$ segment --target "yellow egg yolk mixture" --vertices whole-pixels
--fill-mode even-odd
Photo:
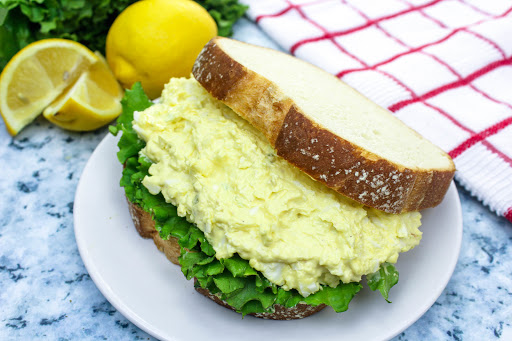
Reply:
[[[194,79],[174,78],[167,84],[159,102],[142,112],[136,112],[134,116],[134,128],[147,145],[141,152],[153,162],[142,184],[153,194],[162,193],[165,199],[177,207],[179,214],[202,230],[215,251],[217,259],[228,258],[237,253],[268,279],[286,290],[295,289],[305,297],[319,290],[321,284],[336,287],[340,281],[347,283],[361,280],[361,276],[377,271],[383,262],[397,262],[398,254],[411,249],[420,242],[420,213],[388,214],[359,204],[317,182],[278,156],[263,134],[222,103],[211,96]]]

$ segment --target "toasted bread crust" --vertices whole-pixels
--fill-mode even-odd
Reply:
[[[196,61],[193,70],[194,77],[212,96],[222,101],[264,134],[280,156],[312,177],[340,193],[362,204],[390,213],[399,213],[419,210],[440,204],[453,178],[455,167],[452,162],[450,168],[445,170],[420,169],[413,170],[384,159],[332,133],[326,127],[322,127],[309,118],[272,82],[234,60],[217,43],[221,38],[213,38],[203,49]]]
[[[168,259],[174,264],[179,265],[178,257],[180,256],[180,249],[177,238],[172,237],[168,240],[163,240],[155,229],[155,223],[152,219],[150,214],[137,205],[127,200],[130,214],[136,229],[141,237],[146,238],[152,238],[158,249],[165,254]],[[281,320],[289,320],[307,317],[325,308],[324,304],[314,307],[306,304],[300,303],[290,309],[280,305],[275,305],[275,311],[272,313],[261,313],[249,314],[257,317],[266,319]],[[204,289],[200,287],[196,287],[196,291],[207,297],[222,306],[235,311],[235,309],[227,303],[216,296],[210,293],[208,289]]]

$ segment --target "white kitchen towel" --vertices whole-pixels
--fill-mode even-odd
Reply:
[[[456,178],[461,184],[498,214],[512,222],[512,1],[508,0],[266,0],[241,0],[249,6],[248,16],[287,51],[334,74],[374,101],[394,112],[396,116],[449,153],[454,160],[457,168]]]

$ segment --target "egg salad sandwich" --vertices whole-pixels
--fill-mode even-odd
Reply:
[[[399,254],[415,247],[421,238],[419,210],[437,205],[442,201],[456,170],[450,157],[389,113],[335,77],[305,62],[283,53],[224,38],[214,38],[204,48],[196,60],[191,78],[170,79],[157,103],[150,102],[138,84],[128,91],[123,101],[123,113],[111,130],[114,134],[121,132],[118,157],[124,167],[121,183],[125,190],[134,224],[141,236],[151,238],[173,263],[179,264],[186,279],[193,279],[196,290],[218,303],[240,313],[271,319],[294,319],[308,316],[328,306],[339,312],[345,311],[354,295],[362,288],[361,280],[365,277],[367,285],[387,300],[389,289],[398,282],[398,273],[393,265]]]

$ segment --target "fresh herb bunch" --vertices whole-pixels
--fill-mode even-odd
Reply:
[[[104,53],[106,38],[109,29],[115,19],[122,11],[137,0],[0,0],[0,71],[15,53],[33,41],[48,38],[64,38],[78,41],[94,51],[97,50]],[[199,0],[198,3],[208,10],[217,23],[220,36],[228,36],[232,34],[232,26],[247,11],[247,6],[239,4],[237,0]]]
[[[132,126],[134,111],[141,111],[151,106],[152,102],[145,95],[140,83],[136,83],[131,90],[126,90],[123,102],[123,111],[115,126],[110,126],[110,131],[115,135],[122,132],[118,145],[118,160],[125,165],[120,183],[130,201],[138,205],[152,216],[161,238],[165,240],[171,236],[177,238],[181,249],[179,260],[182,270],[187,279],[196,278],[198,285],[219,296],[243,315],[247,314],[271,311],[274,304],[292,307],[301,301],[313,306],[324,304],[331,306],[336,312],[346,311],[353,296],[363,287],[360,283],[340,283],[335,289],[324,285],[321,290],[305,298],[295,290],[287,291],[269,281],[262,274],[251,267],[248,261],[236,255],[228,259],[216,259],[214,249],[205,237],[202,231],[182,217],[178,216],[176,207],[166,202],[162,195],[151,195],[141,182],[147,174],[152,162],[140,154],[140,150],[145,146],[145,142],[139,139]],[[392,264],[383,264],[381,270],[368,277],[369,289],[380,291],[387,301],[389,289],[398,281],[398,274]]]
[[[238,3],[238,0],[194,0],[206,9],[214,19],[216,21],[218,28],[218,35],[227,37],[233,34],[232,28],[234,23],[243,16],[248,8],[248,6],[244,5]]]
[[[3,68],[8,61],[16,52],[30,43],[37,40],[54,37],[70,39],[81,42],[92,50],[104,51],[106,36],[107,32],[114,20],[121,11],[135,1],[131,0],[0,0],[0,67]]]

